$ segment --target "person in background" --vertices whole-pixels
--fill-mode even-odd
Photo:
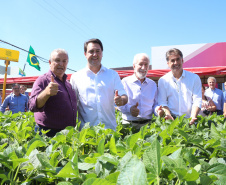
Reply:
[[[16,113],[21,112],[25,112],[27,110],[28,106],[27,107],[28,101],[28,100],[26,96],[20,93],[20,85],[16,83],[12,85],[12,93],[6,97],[1,106],[0,109],[0,110],[3,114],[8,106],[10,111],[11,110],[13,114]]]
[[[157,108],[157,87],[156,83],[152,80],[146,77],[149,68],[150,60],[147,54],[143,53],[135,54],[133,62],[134,74],[131,76],[126,77],[122,79],[122,83],[127,93],[128,97],[128,103],[123,106],[118,107],[118,108],[122,113],[123,122],[122,123],[126,125],[130,124],[134,127],[138,129],[139,129],[146,124],[151,121],[152,116],[155,111],[156,106]],[[163,110],[162,113],[163,115]]]
[[[224,99],[222,90],[216,88],[216,79],[213,77],[209,77],[207,80],[209,88],[205,90],[205,96],[210,99],[213,100],[213,101],[216,106],[216,109],[217,110],[213,111],[217,113],[217,115],[222,115],[223,113]]]
[[[199,115],[206,116],[210,115],[212,113],[210,112],[214,112],[216,110],[216,106],[213,101],[205,96],[205,88],[202,84],[202,105],[201,109],[199,113]]]
[[[27,91],[26,93],[27,88],[28,87],[24,85],[20,85],[20,90],[21,94],[23,94],[27,96],[29,100],[29,95]]]
[[[166,58],[168,67],[172,70],[158,80],[158,104],[162,106],[165,113],[165,119],[173,119],[184,114],[186,118],[191,117],[190,124],[194,124],[197,119],[197,116],[200,110],[202,102],[201,81],[198,75],[185,70],[183,70],[183,53],[178,49],[174,48],[166,51]]]
[[[114,102],[117,106],[121,106],[126,104],[128,100],[127,96],[120,79],[119,75],[113,70],[109,69],[105,67],[101,64],[103,53],[103,47],[102,42],[98,39],[90,39],[84,43],[84,54],[87,60],[87,67],[75,73],[71,77],[70,82],[72,86],[76,93],[78,101],[78,120],[81,121],[81,129],[85,123],[89,122],[90,126],[94,126],[100,123],[105,123],[105,128],[109,128],[115,130],[117,125],[115,115],[115,111]]]
[[[226,102],[226,81],[224,84],[225,91],[223,93],[224,99]]]
[[[46,135],[52,138],[58,132],[64,129],[68,126],[76,126],[77,102],[75,94],[72,89],[71,85],[67,80],[67,76],[65,73],[68,63],[68,53],[63,49],[57,49],[52,51],[50,57],[49,61],[50,69],[47,73],[38,77],[33,86],[31,94],[29,101],[29,107],[32,112],[34,112],[35,121],[36,121],[35,131],[50,130]]]

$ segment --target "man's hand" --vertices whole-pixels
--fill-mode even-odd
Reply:
[[[131,115],[135,117],[137,117],[139,114],[139,109],[137,108],[138,106],[138,101],[135,106],[134,104],[130,109]]]
[[[166,114],[164,118],[166,119],[164,120],[174,120],[174,119],[170,114]]]
[[[116,90],[115,93],[114,101],[117,106],[122,106],[123,105],[123,101],[120,95],[118,95],[118,90]]]
[[[189,124],[189,125],[193,125],[197,119],[198,118],[192,118]]]
[[[57,94],[58,92],[58,84],[54,82],[54,78],[52,74],[51,76],[51,81],[48,85],[45,90],[46,90],[46,94],[49,96],[53,96]]]
[[[162,105],[160,105],[157,110],[157,114],[158,116],[163,117],[164,115],[164,110],[162,109]]]

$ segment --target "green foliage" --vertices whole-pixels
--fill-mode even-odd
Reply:
[[[168,184],[195,185],[225,184],[226,178],[226,123],[224,118],[215,114],[208,117],[198,117],[198,121],[197,125],[189,126],[189,120],[183,116],[173,121],[165,120],[163,118],[153,117],[151,124],[146,125],[139,130],[129,127],[123,126],[120,112],[116,112],[118,125],[116,131],[109,129],[104,129],[104,125],[100,124],[94,127],[86,124],[80,132],[78,128],[69,127],[58,133],[52,139],[44,135],[42,137],[34,132],[35,123],[33,114],[32,112],[12,114],[9,112],[0,115],[0,184],[21,184],[25,185],[34,184],[83,185],[93,185],[97,184],[110,185],[129,185]]]

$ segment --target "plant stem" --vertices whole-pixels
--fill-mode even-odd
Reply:
[[[19,164],[17,168],[17,170],[13,180],[13,183],[15,181],[18,173],[19,172],[20,164]]]

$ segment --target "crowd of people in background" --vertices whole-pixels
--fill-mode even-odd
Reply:
[[[149,68],[150,60],[147,54],[143,53],[135,54],[133,63],[134,74],[120,80],[118,73],[113,70],[107,68],[102,64],[103,50],[103,43],[98,39],[90,39],[84,43],[84,54],[88,63],[85,68],[73,74],[69,82],[65,73],[69,60],[68,53],[63,49],[57,49],[51,52],[49,62],[50,68],[48,72],[38,77],[33,86],[30,97],[26,91],[27,87],[23,85],[15,84],[12,85],[12,93],[5,98],[1,105],[0,110],[3,114],[7,109],[13,112],[11,113],[25,112],[29,110],[33,112],[36,122],[35,131],[42,134],[41,130],[49,130],[47,136],[52,137],[58,132],[64,129],[68,126],[76,126],[77,111],[80,124],[80,130],[87,122],[91,127],[101,123],[105,124],[105,128],[116,129],[115,109],[122,112],[123,126],[132,126],[138,129],[147,124],[151,121],[153,114],[164,118],[173,120],[185,114],[185,118],[190,118],[190,125],[197,123],[197,115],[207,116],[216,112],[217,115],[224,115],[226,118],[226,92],[216,88],[217,80],[213,77],[209,77],[207,81],[208,85],[207,90],[202,84],[199,76],[183,69],[183,54],[179,49],[173,48],[166,52],[166,61],[170,71],[158,80],[158,87],[153,80],[146,77]],[[226,90],[226,81],[224,84]]]

